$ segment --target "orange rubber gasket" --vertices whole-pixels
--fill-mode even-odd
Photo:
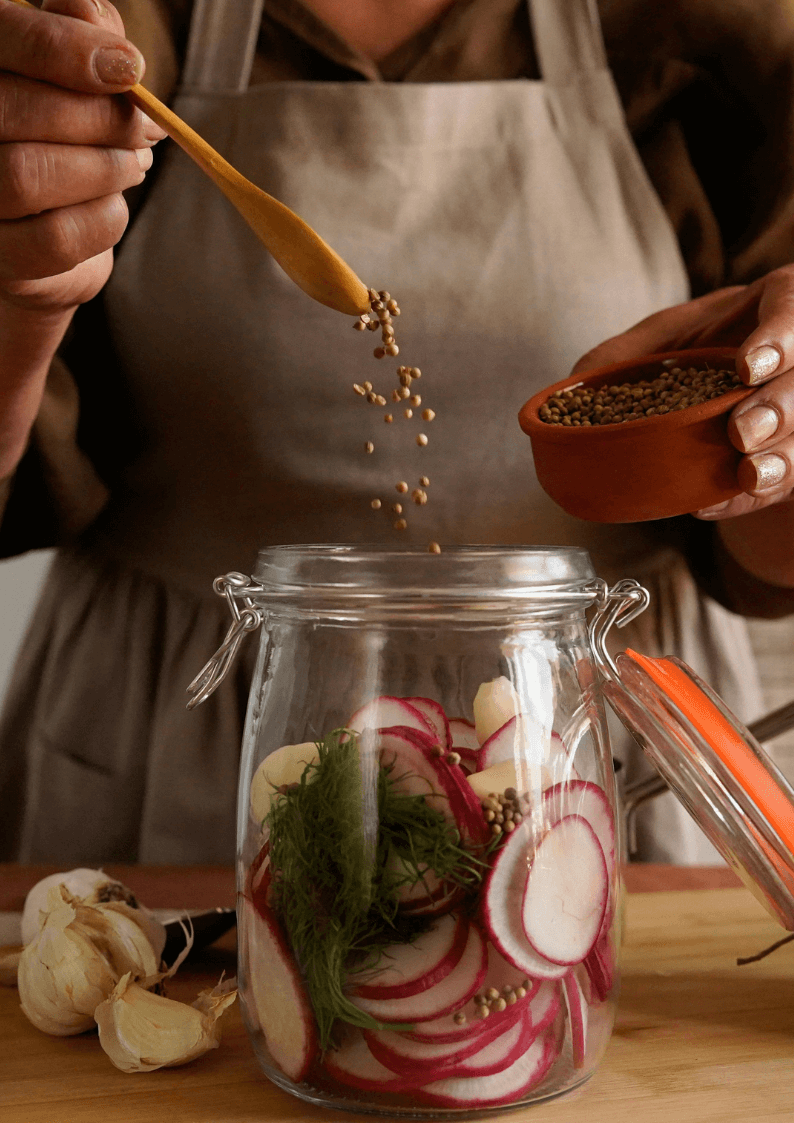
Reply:
[[[764,815],[772,828],[790,851],[794,855],[794,806],[746,742],[697,685],[669,659],[647,657],[626,648],[626,654],[634,660],[664,692],[705,739],[722,762]],[[791,871],[787,870],[787,880],[791,882]],[[774,863],[779,870],[780,858]]]

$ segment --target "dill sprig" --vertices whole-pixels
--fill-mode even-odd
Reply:
[[[400,889],[424,880],[429,871],[450,885],[474,893],[481,882],[488,864],[464,847],[458,831],[421,795],[411,795],[398,790],[404,775],[394,775],[394,768],[377,767],[367,783],[364,778],[366,763],[358,736],[342,728],[318,743],[318,759],[306,766],[299,783],[290,786],[273,801],[268,817],[274,906],[282,922],[305,982],[317,1021],[321,1048],[325,1051],[333,1042],[334,1023],[338,1019],[363,1028],[382,1029],[381,1023],[355,1006],[346,993],[349,973],[356,972],[360,981],[378,966],[384,948],[399,942],[410,942],[429,927],[433,919],[400,912]]]

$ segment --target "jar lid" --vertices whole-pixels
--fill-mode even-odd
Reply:
[[[650,658],[628,649],[615,658],[616,675],[608,676],[604,689],[608,701],[675,794],[723,857],[769,912],[785,929],[794,930],[794,791],[750,732],[686,663],[674,657]]]
[[[609,589],[604,582],[588,632],[606,699],[668,785],[725,860],[769,912],[784,928],[794,931],[794,790],[753,736],[711,688],[685,663],[676,657],[652,658],[628,649],[613,659],[606,647],[606,637],[613,624],[623,628],[649,605],[650,595],[636,580],[623,580]]]

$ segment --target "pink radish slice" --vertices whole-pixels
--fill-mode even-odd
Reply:
[[[391,696],[379,696],[367,703],[354,713],[349,720],[347,727],[360,733],[367,729],[376,730],[396,726],[412,728],[424,734],[435,742],[435,728],[428,718],[407,700]]]
[[[425,904],[446,894],[449,890],[434,871],[425,866],[421,871],[422,877],[412,884],[406,882],[398,891],[398,897],[402,906],[410,907],[413,903]],[[389,863],[387,869],[400,875],[411,876],[411,871],[397,860],[395,864]]]
[[[572,1044],[573,1062],[575,1068],[581,1068],[585,1062],[587,1047],[587,1029],[588,1007],[576,974],[572,972],[563,980],[563,985],[568,1013]]]
[[[499,1027],[505,1025],[513,1014],[521,1014],[527,1008],[542,984],[537,980],[527,980],[524,972],[519,971],[500,954],[493,944],[489,943],[487,971],[480,990],[486,993],[491,987],[501,992],[508,986],[515,990],[528,982],[525,995],[502,1011],[492,1011],[487,1019],[477,1018],[477,1005],[471,1000],[461,1010],[467,1021],[462,1027],[456,1023],[452,1014],[432,1021],[423,1022],[405,1035],[418,1042],[433,1043],[453,1043],[495,1030],[501,1032]]]
[[[522,921],[522,908],[533,849],[530,823],[526,819],[508,838],[496,857],[484,889],[483,916],[490,937],[501,954],[520,971],[531,978],[544,979],[560,979],[567,973],[567,967],[552,962],[537,953],[527,938]]]
[[[428,721],[435,731],[435,741],[448,751],[451,746],[451,740],[450,727],[445,713],[441,705],[434,701],[423,697],[410,697],[405,700],[421,713],[424,718]]]
[[[558,982],[548,980],[543,982],[529,1003],[528,1014],[535,1034],[541,1032],[551,1025],[559,1012],[560,1004],[559,986]]]
[[[519,1016],[511,1026],[497,1036],[490,1039],[475,1053],[454,1066],[454,1071],[448,1073],[447,1078],[485,1077],[502,1072],[519,1059],[527,1050],[536,1036],[533,1032],[530,1020],[526,1017]]]
[[[543,795],[544,811],[550,825],[569,815],[582,816],[589,824],[595,833],[603,852],[609,872],[613,868],[615,860],[615,840],[614,817],[608,798],[602,788],[590,781],[574,780],[556,784],[546,790]]]
[[[384,1024],[395,1023],[418,1022],[437,1018],[450,1011],[458,1009],[478,990],[486,973],[487,963],[487,953],[485,940],[476,925],[470,923],[466,945],[462,957],[450,974],[429,989],[411,997],[382,1000],[351,996],[351,1002]]]
[[[483,1032],[471,1033],[455,1042],[419,1042],[407,1034],[388,1031],[365,1031],[365,1036],[372,1053],[384,1065],[397,1074],[405,1073],[411,1075],[425,1073],[427,1081],[438,1079],[443,1075],[450,1075],[452,1069],[483,1048],[493,1039],[502,1037],[514,1024],[522,1019],[522,1012],[515,1013],[511,1011],[510,1019],[498,1019],[493,1026],[484,1025],[492,1019],[485,1019],[478,1024],[483,1026]]]
[[[521,913],[525,935],[535,952],[551,962],[569,966],[582,961],[594,947],[600,931],[608,899],[609,881],[605,859],[596,835],[589,823],[582,816],[572,815],[563,818],[553,825],[537,845],[529,870]]]
[[[439,916],[451,912],[459,905],[465,894],[462,888],[455,886],[446,890],[442,895],[419,899],[401,907],[401,911],[413,917],[418,915],[433,916]]]
[[[293,1081],[299,1082],[304,1079],[317,1051],[317,1039],[313,1014],[298,972],[274,913],[265,906],[254,907],[245,897],[241,900],[244,934],[243,939],[247,957],[246,975],[249,983],[254,1019],[260,1026],[270,1053],[276,1065]]]
[[[600,938],[597,944],[585,958],[583,964],[592,987],[594,1000],[601,1002],[607,998],[614,985],[614,960],[609,943],[609,933],[604,933]]]
[[[412,745],[422,757],[425,763],[420,775],[431,777],[434,790],[443,792],[448,802],[447,818],[451,816],[462,836],[482,845],[490,838],[488,826],[485,822],[480,804],[459,765],[450,764],[443,755],[437,755],[437,748],[434,743],[417,731],[406,727],[394,727],[380,731],[381,745],[381,764],[388,765],[394,743],[390,738],[399,738],[402,742]],[[399,759],[391,775],[396,779],[404,774],[403,761]]]
[[[327,1053],[324,1061],[327,1072],[339,1082],[362,1090],[373,1091],[399,1092],[416,1087],[419,1082],[425,1080],[424,1075],[416,1073],[412,1077],[405,1074],[399,1076],[383,1065],[373,1056],[363,1036],[357,1035],[347,1041],[339,1048]]]
[[[388,769],[391,781],[395,784],[396,790],[412,795],[423,795],[430,806],[441,813],[452,823],[457,825],[457,820],[452,809],[430,749],[424,747],[431,743],[428,736],[422,736],[412,727],[394,727],[379,731],[377,744],[381,766]]]
[[[518,761],[531,759],[538,764],[544,763],[544,735],[540,724],[532,715],[522,713],[513,716],[483,743],[480,754],[481,770],[506,761]]]
[[[412,943],[396,944],[383,950],[383,964],[368,984],[357,987],[355,993],[360,997],[384,1000],[406,998],[427,990],[451,973],[462,957],[467,942],[469,924],[464,916],[445,915],[439,918],[431,928]]]
[[[479,754],[481,747],[477,737],[474,724],[466,719],[462,718],[449,718],[449,725],[451,740],[451,747],[458,751],[465,750]]]
[[[538,1037],[520,1057],[500,1072],[489,1076],[453,1077],[426,1085],[416,1094],[421,1101],[432,1105],[465,1108],[476,1108],[497,1106],[514,1102],[529,1092],[543,1080],[559,1054],[559,1047],[555,1033],[550,1029]]]

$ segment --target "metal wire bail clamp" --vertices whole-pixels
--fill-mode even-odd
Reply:
[[[222,682],[230,670],[245,635],[258,629],[264,621],[264,613],[253,601],[252,596],[263,591],[262,587],[253,582],[251,578],[239,572],[231,572],[214,580],[213,587],[216,594],[225,598],[233,619],[222,644],[186,689],[190,697],[187,703],[187,709],[192,710],[205,701]]]

